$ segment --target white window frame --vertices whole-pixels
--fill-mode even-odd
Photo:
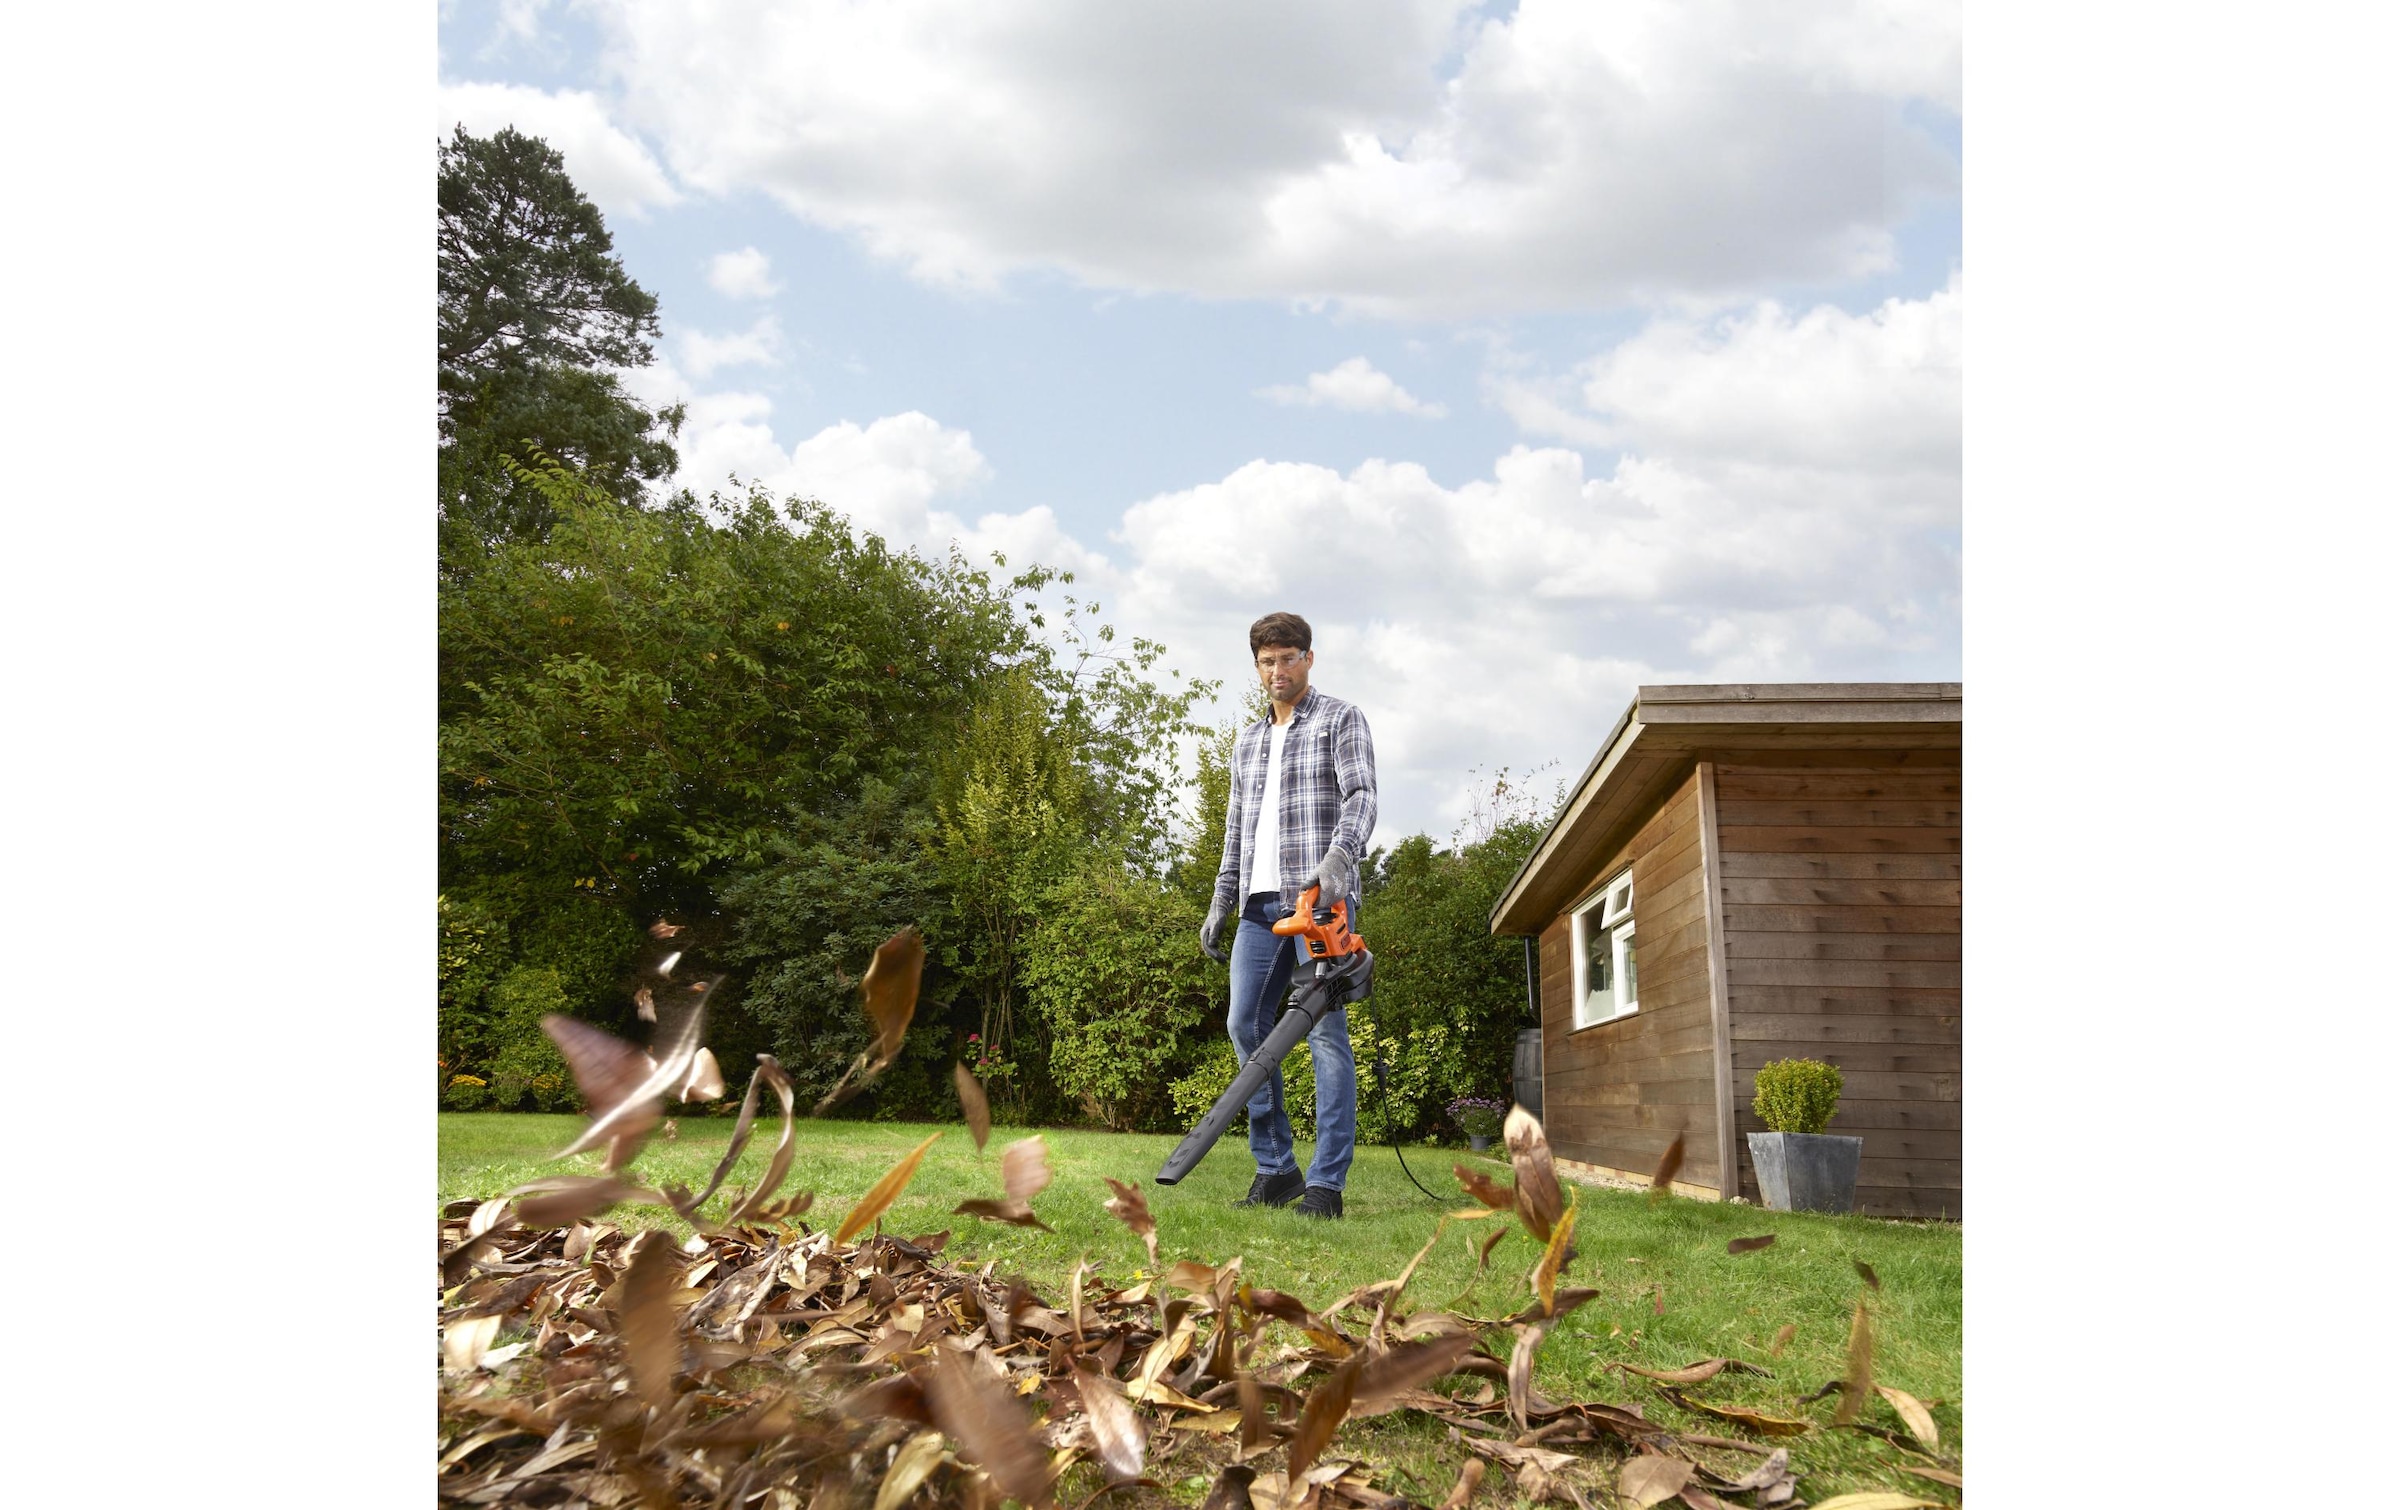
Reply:
[[[1589,1028],[1637,1012],[1638,1000],[1621,992],[1627,978],[1626,961],[1635,939],[1635,922],[1630,867],[1612,878],[1572,913],[1572,1019],[1574,1029]],[[1610,943],[1611,976],[1621,989],[1612,1011],[1600,1015],[1588,1007],[1587,966],[1591,933],[1594,929],[1607,931]],[[1638,980],[1633,987],[1638,995]]]

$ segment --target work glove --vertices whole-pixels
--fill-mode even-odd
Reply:
[[[1213,899],[1201,931],[1201,940],[1204,953],[1219,963],[1227,963],[1227,955],[1220,942],[1227,920],[1227,909],[1222,899]]]
[[[1330,846],[1314,875],[1314,883],[1318,888],[1318,906],[1328,908],[1355,895],[1359,884],[1356,864],[1344,847],[1337,843]]]

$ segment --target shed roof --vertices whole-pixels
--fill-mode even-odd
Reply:
[[[1538,933],[1589,877],[1588,870],[1621,843],[1704,753],[1760,749],[1959,747],[1962,724],[1962,683],[1747,684],[1643,686],[1584,771],[1560,814],[1504,890],[1489,918],[1495,934]]]

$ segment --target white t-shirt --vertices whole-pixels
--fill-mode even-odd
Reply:
[[[1280,802],[1280,776],[1289,721],[1282,723],[1272,724],[1266,783],[1259,805],[1250,850],[1251,860],[1247,893],[1280,892],[1278,813]]]

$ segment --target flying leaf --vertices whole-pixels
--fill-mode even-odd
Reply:
[[[1155,1221],[1147,1206],[1145,1197],[1138,1187],[1122,1183],[1110,1177],[1102,1176],[1114,1194],[1103,1208],[1122,1222],[1144,1242],[1152,1265],[1157,1264],[1157,1242]]]
[[[838,1245],[847,1243],[877,1219],[893,1202],[913,1178],[925,1153],[942,1134],[938,1133],[928,1136],[871,1187],[840,1225],[833,1240]]]
[[[684,1196],[670,1203],[687,1220],[696,1220],[698,1209],[722,1184],[746,1148],[752,1136],[758,1107],[760,1086],[767,1076],[765,1064],[772,1061],[772,1056],[761,1056],[761,1067],[754,1071],[737,1116],[727,1149],[704,1189],[696,1196]],[[784,1097],[788,1139],[791,1103],[787,1079]]]
[[[650,986],[644,985],[635,994],[638,1020],[654,1024],[658,1021],[654,996]]]
[[[1563,1208],[1563,1199],[1548,1144],[1540,1122],[1520,1105],[1513,1107],[1504,1125],[1505,1139],[1515,1171],[1515,1204],[1521,1220],[1536,1237],[1546,1241]]]
[[[915,1012],[925,953],[921,936],[913,926],[904,928],[878,948],[861,983],[862,1000],[875,1034],[874,1051],[880,1067],[888,1064],[898,1053]]]
[[[1776,1240],[1774,1233],[1758,1236],[1733,1239],[1727,1243],[1727,1253],[1732,1256],[1736,1256],[1763,1249],[1773,1244]]]
[[[1511,1187],[1502,1185],[1483,1172],[1460,1163],[1454,1165],[1454,1173],[1463,1187],[1476,1199],[1488,1208],[1505,1211],[1515,1209],[1516,1195]]]
[[[1297,1480],[1313,1465],[1351,1409],[1364,1361],[1363,1355],[1355,1355],[1337,1365],[1309,1395],[1292,1438],[1286,1469],[1287,1480]]]
[[[1880,1292],[1881,1286],[1879,1277],[1873,1267],[1862,1260],[1853,1259],[1852,1263],[1855,1270],[1871,1290]]]
[[[1245,1454],[1258,1447],[1265,1435],[1264,1392],[1257,1379],[1245,1370],[1237,1375],[1236,1389],[1241,1418],[1237,1440],[1240,1451]]]
[[[1913,1436],[1930,1451],[1939,1451],[1938,1428],[1926,1406],[1915,1397],[1896,1388],[1878,1385],[1876,1390],[1894,1409]]]
[[[1898,1491],[1867,1491],[1842,1494],[1826,1500],[1815,1502],[1814,1510],[1938,1510],[1940,1502],[1920,1498]]]
[[[1404,1344],[1386,1350],[1365,1362],[1357,1377],[1352,1408],[1357,1415],[1375,1414],[1405,1393],[1454,1371],[1461,1360],[1474,1350],[1478,1335],[1471,1330],[1421,1342]]]
[[[704,1047],[697,1051],[683,1086],[673,1098],[680,1102],[712,1101],[720,1099],[725,1095],[726,1087],[719,1065],[711,1050]]]
[[[605,1141],[611,1146],[605,1167],[611,1172],[626,1165],[658,1120],[667,1090],[682,1083],[699,1048],[704,1011],[696,1006],[671,1036],[655,1066],[640,1050],[589,1024],[557,1014],[545,1014],[540,1023],[566,1059],[594,1120],[559,1157],[566,1157]]]
[[[1549,1236],[1544,1253],[1533,1274],[1532,1285],[1546,1316],[1554,1313],[1555,1283],[1566,1252],[1571,1245],[1576,1219],[1576,1204],[1571,1199]]]
[[[682,1268],[668,1234],[654,1229],[641,1235],[633,1245],[630,1263],[619,1285],[618,1332],[624,1344],[627,1365],[637,1394],[655,1409],[663,1409],[672,1401],[674,1380],[681,1367],[681,1347],[677,1332],[678,1318],[670,1298],[680,1284]]]
[[[753,1090],[761,1079],[776,1093],[781,1106],[782,1128],[780,1138],[758,1185],[732,1207],[726,1219],[728,1225],[767,1214],[766,1201],[787,1176],[795,1150],[795,1104],[793,1083],[772,1054],[760,1054],[758,1070],[753,1075]],[[794,1197],[798,1210],[793,1209],[793,1202],[785,1201],[775,1214],[784,1216],[795,1215],[813,1203],[813,1192]],[[720,1162],[720,1174],[731,1167],[729,1162]]]
[[[570,1225],[622,1201],[649,1197],[653,1192],[608,1176],[595,1177],[565,1176],[536,1180],[509,1192],[519,1224],[529,1227],[556,1227]]]
[[[671,938],[682,931],[682,925],[676,925],[661,919],[649,926],[648,932],[652,938],[662,940]]]
[[[1652,1177],[1650,1191],[1654,1199],[1670,1194],[1673,1180],[1680,1169],[1685,1155],[1685,1134],[1679,1131],[1660,1159]]]
[[[931,1364],[922,1370],[925,1401],[935,1423],[956,1444],[962,1456],[981,1467],[1005,1495],[1032,1507],[1051,1504],[1047,1461],[1021,1405],[970,1356],[946,1347],[935,1347]]]
[[[1114,1383],[1094,1371],[1078,1366],[1071,1371],[1093,1434],[1102,1471],[1111,1483],[1123,1483],[1142,1476],[1147,1442],[1146,1433]]]
[[[1011,1143],[1003,1152],[1002,1179],[1004,1193],[1014,1199],[1027,1200],[1047,1187],[1052,1177],[1045,1140],[1038,1134]]]
[[[964,1214],[995,1222],[1050,1231],[1054,1231],[1033,1212],[1025,1201],[1013,1197],[1000,1199],[980,1198],[965,1200],[953,1208],[955,1214]]]
[[[1780,1357],[1781,1353],[1789,1344],[1796,1334],[1796,1324],[1786,1323],[1778,1329],[1768,1349],[1769,1357]]]
[[[939,1463],[942,1453],[943,1436],[939,1431],[925,1431],[917,1434],[903,1444],[894,1458],[874,1501],[874,1510],[895,1510],[912,1496]]]
[[[1527,1429],[1535,1398],[1532,1390],[1531,1375],[1533,1360],[1551,1324],[1545,1320],[1516,1326],[1516,1341],[1506,1372],[1509,1412],[1521,1432]]]
[[[1189,1259],[1179,1261],[1160,1277],[1159,1283],[1194,1293],[1212,1290],[1216,1283],[1218,1272],[1214,1267]]]
[[[1846,1425],[1857,1419],[1867,1394],[1872,1387],[1872,1326],[1864,1299],[1862,1295],[1855,1307],[1846,1355],[1846,1367],[1839,1401],[1834,1418],[1835,1425]]]
[[[987,1097],[980,1084],[962,1063],[954,1062],[954,1082],[961,1107],[979,1155],[985,1147],[991,1131],[991,1115]]]
[[[1690,1480],[1694,1465],[1686,1460],[1655,1453],[1643,1453],[1627,1460],[1620,1472],[1618,1491],[1621,1497],[1635,1506],[1647,1508],[1677,1496]]]

